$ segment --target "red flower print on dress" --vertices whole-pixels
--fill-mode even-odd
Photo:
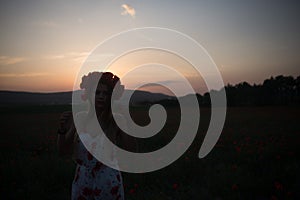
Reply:
[[[94,191],[94,195],[99,196],[101,192],[101,189],[95,189]]]
[[[85,197],[81,195],[81,196],[78,197],[78,200],[86,200],[86,198]]]
[[[83,164],[83,161],[80,159],[76,159],[76,162],[81,165]]]
[[[119,188],[118,184],[117,186],[112,187],[111,191],[110,191],[112,195],[116,195],[118,192]]]
[[[98,172],[101,168],[103,165],[102,163],[98,162],[97,162],[95,166],[92,170],[92,176],[95,177],[96,172]]]
[[[88,151],[87,156],[88,160],[92,160],[93,158],[92,154],[89,152]]]
[[[78,166],[75,177],[75,181],[76,183],[79,177],[79,172],[80,168]]]
[[[83,190],[83,195],[88,196],[93,194],[93,190],[89,188],[85,187]]]

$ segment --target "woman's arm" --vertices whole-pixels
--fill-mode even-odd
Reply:
[[[65,112],[61,115],[60,122],[60,123],[58,131],[58,136],[57,143],[58,151],[60,155],[68,155],[72,154],[74,142],[74,138],[76,133],[76,129],[73,121],[72,112]]]

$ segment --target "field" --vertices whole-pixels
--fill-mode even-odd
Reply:
[[[237,107],[228,109],[225,125],[221,137],[212,152],[202,160],[197,157],[199,149],[209,121],[210,113],[208,108],[202,108],[200,126],[197,137],[186,153],[170,166],[154,172],[142,174],[123,173],[126,196],[126,199],[221,199],[299,199],[300,177],[299,159],[300,149],[300,129],[299,125],[300,107]],[[1,159],[0,163],[1,199],[70,199],[71,184],[74,176],[75,165],[69,157],[59,157],[56,148],[56,133],[60,112],[70,108],[66,106],[56,107],[55,106],[41,107],[31,107],[1,108],[1,130],[0,151]],[[174,136],[172,132],[176,131],[178,119],[173,114],[170,118],[166,126],[159,135],[148,141],[141,141],[139,145],[144,150],[156,149],[165,144]],[[146,109],[133,109],[132,114],[139,124],[147,123]],[[171,108],[170,113],[177,111]]]

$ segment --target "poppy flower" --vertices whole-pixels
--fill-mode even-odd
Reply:
[[[176,183],[174,183],[172,187],[174,190],[178,189],[178,184]]]
[[[278,190],[283,190],[283,186],[280,182],[276,181],[274,184],[275,188]]]
[[[135,193],[135,189],[130,189],[129,192],[130,194],[134,194]]]
[[[238,188],[237,184],[233,184],[232,186],[232,190],[234,190],[234,191],[238,189]]]
[[[235,148],[238,153],[242,152],[241,151],[241,148],[242,147],[238,146]]]

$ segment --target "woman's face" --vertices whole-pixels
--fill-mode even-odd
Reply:
[[[100,110],[101,111],[105,109],[109,106],[110,106],[110,100],[111,95],[108,89],[107,85],[101,84],[99,84],[96,90],[95,97],[95,106],[96,110]]]

